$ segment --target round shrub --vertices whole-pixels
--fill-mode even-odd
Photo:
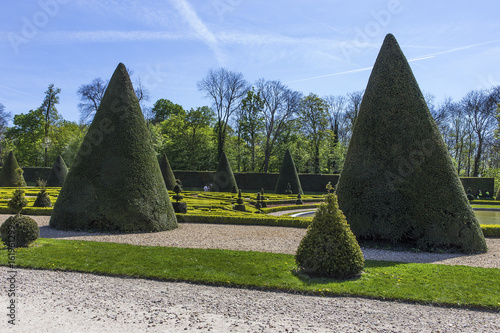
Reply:
[[[347,222],[343,212],[339,209],[336,195],[332,193],[326,196],[325,202],[320,205],[313,220],[309,226],[306,234],[300,243],[295,256],[298,267],[305,273],[314,276],[326,277],[344,279],[351,278],[361,273],[364,266],[364,257],[359,245]]]
[[[39,228],[36,222],[31,218],[27,216],[18,215],[9,217],[0,227],[1,238],[3,242],[6,246],[15,248],[20,247],[27,247],[36,240],[39,236]]]

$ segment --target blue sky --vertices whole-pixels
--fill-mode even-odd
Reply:
[[[0,7],[0,101],[11,114],[24,113],[41,105],[47,85],[53,83],[62,90],[58,110],[68,120],[79,120],[77,88],[99,77],[108,80],[119,62],[134,70],[133,80],[139,78],[151,94],[150,106],[159,98],[166,98],[187,108],[211,104],[197,89],[196,83],[206,76],[210,68],[224,67],[242,73],[250,83],[262,78],[282,81],[291,88],[306,94],[312,92],[321,96],[340,95],[365,88],[373,64],[385,35],[392,32],[401,46],[423,91],[434,94],[438,103],[448,96],[457,100],[473,89],[489,88],[500,83],[500,4],[499,0],[456,1],[422,0],[343,1],[325,0],[308,1],[212,0],[203,1],[185,0],[124,0],[43,0],[39,1],[1,1]]]

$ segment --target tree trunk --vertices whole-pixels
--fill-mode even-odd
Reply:
[[[473,177],[478,177],[479,175],[479,168],[482,155],[482,152],[483,140],[482,136],[478,135],[478,145],[476,155],[474,161]]]

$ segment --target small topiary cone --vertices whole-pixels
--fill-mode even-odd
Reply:
[[[174,174],[172,170],[167,157],[165,153],[160,160],[159,163],[160,169],[166,186],[168,190],[173,190],[173,189],[176,185],[176,179]]]
[[[228,159],[225,153],[226,152],[222,152],[216,172],[214,176],[212,191],[219,192],[227,192],[238,193],[238,187],[231,167]]]
[[[288,148],[284,156],[280,171],[276,185],[275,190],[275,194],[287,194],[288,188],[289,184],[291,193],[303,194],[303,193],[299,177],[291,154]]]
[[[68,173],[68,169],[66,164],[61,155],[59,155],[54,163],[50,173],[47,179],[47,181],[46,186],[51,187],[62,187],[64,181]]]
[[[350,278],[360,274],[364,266],[364,261],[363,254],[357,241],[349,226],[343,213],[338,207],[337,197],[333,192],[326,196],[325,202],[321,204],[317,210],[313,219],[307,230],[306,234],[300,243],[295,256],[298,267],[305,273],[312,276],[317,276],[342,279]]]
[[[22,187],[27,186],[23,176],[16,171],[17,169],[21,169],[17,161],[13,152],[11,151],[6,159],[4,164],[0,172],[0,187],[15,187],[20,186]]]

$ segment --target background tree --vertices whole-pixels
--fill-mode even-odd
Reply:
[[[32,110],[25,114],[14,115],[13,126],[7,129],[5,134],[8,150],[12,150],[15,152],[18,161],[21,166],[37,166],[41,164],[43,153],[41,144],[44,137],[44,117],[42,109],[38,109]]]
[[[212,99],[217,118],[216,123],[218,158],[219,159],[224,149],[229,120],[232,114],[240,107],[241,101],[246,94],[249,88],[249,84],[243,77],[242,73],[230,71],[225,68],[220,68],[215,70],[211,69],[206,77],[197,83],[198,90],[204,93],[206,98]]]
[[[264,102],[260,96],[260,92],[255,93],[252,87],[252,89],[248,91],[247,96],[242,100],[241,115],[239,122],[239,126],[243,132],[242,139],[247,143],[251,153],[250,170],[252,172],[256,170],[256,143],[257,137],[264,127],[263,116]]]
[[[109,81],[105,81],[99,77],[93,80],[90,84],[85,84],[81,85],[77,92],[81,102],[77,105],[80,113],[80,121],[88,125],[90,125],[94,117],[95,113],[99,107],[103,96],[107,88]],[[136,81],[134,91],[143,109],[145,108],[142,102],[149,101],[150,95],[149,91],[142,83],[141,79],[139,77]],[[133,69],[127,68],[128,76],[132,76],[134,73]]]
[[[324,99],[328,106],[328,124],[330,132],[329,145],[329,152],[327,155],[327,164],[328,172],[339,173],[343,164],[347,145],[347,133],[349,128],[346,124],[346,119],[347,97],[340,95],[336,96],[334,95],[330,95],[324,98]]]
[[[350,133],[351,133],[358,115],[361,104],[363,97],[364,91],[356,91],[347,94],[348,107],[347,108],[346,116],[349,121],[350,125]]]
[[[301,100],[300,107],[300,121],[302,129],[308,138],[311,145],[312,157],[312,172],[316,173],[320,173],[320,147],[324,137],[325,137],[328,120],[328,105],[325,100],[312,93]]]
[[[494,103],[494,100],[486,91],[480,90],[470,91],[462,100],[465,113],[470,120],[471,128],[476,137],[477,145],[475,152],[472,177],[478,177],[480,170],[480,164],[486,141],[491,138],[492,131],[494,123],[494,116],[496,107],[496,103]]]
[[[162,154],[167,154],[171,166],[173,170],[211,170],[216,162],[216,151],[214,141],[214,132],[212,127],[214,120],[214,115],[212,110],[206,106],[196,109],[192,109],[186,113],[173,114],[166,120],[154,126],[159,132],[162,138],[162,146],[157,148],[157,153]]]
[[[80,120],[85,123],[90,124],[93,118],[93,116],[97,110],[100,104],[105,91],[107,87],[107,82],[106,82],[100,78],[96,78],[89,84],[81,85],[77,92],[79,96],[81,102],[77,105],[80,113]]]
[[[267,81],[260,79],[255,84],[256,88],[259,93],[261,98],[264,102],[264,109],[263,109],[265,124],[264,155],[264,160],[260,172],[268,172],[271,157],[276,144],[289,128],[289,122],[293,120],[299,109],[300,103],[302,97],[301,93],[292,90],[279,81]],[[279,163],[282,161],[278,159]]]
[[[8,123],[12,117],[10,113],[5,111],[5,107],[1,102],[0,104],[0,141],[4,141],[4,134],[7,128],[8,124]],[[3,165],[3,144],[0,144],[0,165]]]
[[[50,84],[47,89],[45,93],[45,97],[41,107],[39,108],[43,111],[44,117],[44,140],[42,144],[44,148],[44,166],[47,167],[48,165],[48,148],[51,144],[49,137],[49,132],[52,124],[53,124],[60,119],[56,106],[59,102],[59,98],[58,94],[61,92],[61,88],[55,88],[54,84]]]
[[[168,119],[169,116],[174,115],[178,115],[185,112],[181,105],[176,104],[171,101],[167,99],[158,99],[151,110],[152,116],[152,123],[158,123]]]

